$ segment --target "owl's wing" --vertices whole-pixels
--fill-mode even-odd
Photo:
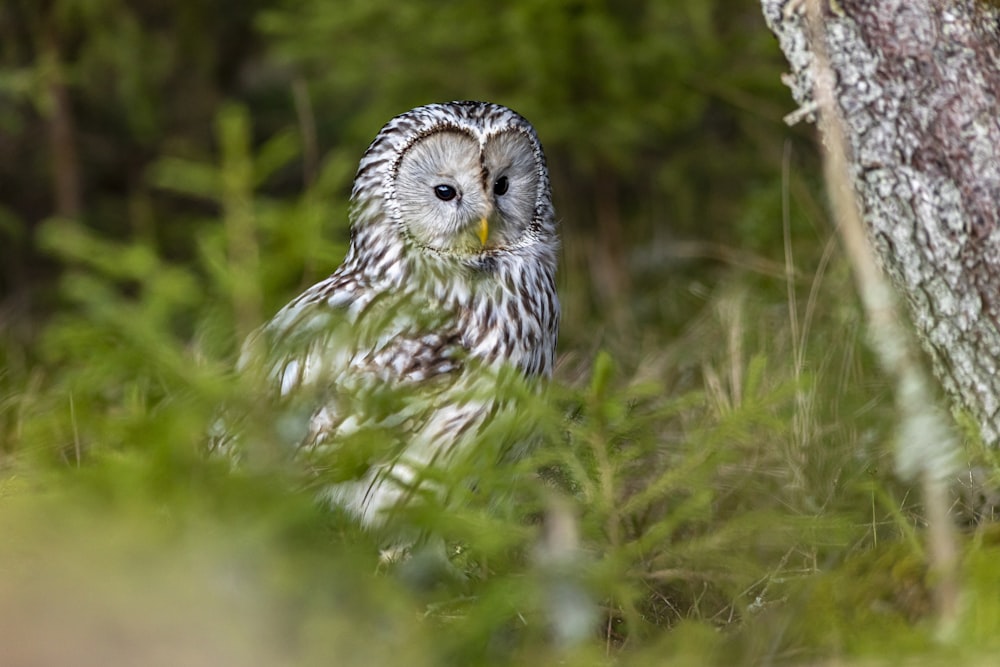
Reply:
[[[417,301],[412,295],[380,291],[354,277],[335,274],[298,296],[246,340],[238,366],[241,372],[256,376],[279,405],[277,420],[280,439],[297,448],[307,447],[350,435],[362,429],[380,428],[422,418],[416,412],[434,402],[429,396],[452,384],[461,368],[466,351],[455,323],[447,315],[433,315],[441,310]],[[420,400],[409,400],[417,393]]]
[[[460,367],[465,348],[454,319],[428,303],[422,303],[411,294],[378,291],[365,283],[335,275],[315,285],[284,307],[267,323],[250,336],[244,346],[237,367],[244,372],[255,365],[262,368],[278,396],[287,396],[304,387],[355,388],[360,383],[376,382],[406,385],[425,381],[440,375],[452,373]]]
[[[316,385],[323,377],[328,382],[336,382],[349,365],[351,353],[351,325],[366,305],[366,291],[355,281],[342,281],[335,275],[315,285],[281,309],[272,319],[249,336],[243,346],[237,368],[240,372],[255,374],[277,397],[287,396],[302,387]]]

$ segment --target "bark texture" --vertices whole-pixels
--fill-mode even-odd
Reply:
[[[836,79],[833,90],[847,128],[852,176],[876,255],[908,303],[913,321],[932,362],[933,370],[956,405],[977,419],[985,442],[1000,444],[1000,176],[1000,12],[978,0],[824,0],[823,37]],[[762,0],[765,19],[778,37],[792,70],[787,81],[806,118],[813,105],[812,56],[800,0]]]

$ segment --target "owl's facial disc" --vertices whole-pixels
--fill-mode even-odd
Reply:
[[[415,142],[401,157],[395,177],[395,195],[404,229],[418,245],[454,255],[473,255],[510,246],[521,237],[532,219],[538,188],[534,152],[527,137],[516,131],[505,131],[488,138],[483,146],[471,135],[459,130],[448,129],[433,133]]]
[[[537,153],[531,140],[522,132],[512,129],[500,132],[488,138],[484,145],[482,157],[484,170],[487,175],[486,188],[494,209],[490,232],[490,244],[500,247],[510,246],[520,241],[533,221],[540,186],[538,174]],[[499,222],[499,227],[495,235],[492,227],[493,218]]]

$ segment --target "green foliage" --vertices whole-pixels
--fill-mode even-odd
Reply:
[[[853,545],[894,532],[856,524],[848,510],[813,512],[807,497],[816,492],[794,476],[810,474],[812,462],[794,461],[785,446],[795,416],[818,421],[823,415],[802,411],[801,392],[827,392],[817,379],[794,375],[788,362],[788,328],[770,317],[757,340],[747,328],[747,296],[723,291],[679,339],[628,353],[608,350],[564,373],[531,413],[495,423],[474,453],[437,479],[450,493],[411,508],[395,523],[445,540],[447,562],[428,544],[394,565],[380,559],[378,548],[393,532],[365,534],[348,518],[314,503],[314,482],[292,465],[237,467],[204,456],[205,437],[222,404],[259,406],[246,380],[229,376],[233,340],[249,291],[239,287],[250,267],[261,282],[253,289],[267,291],[263,242],[276,242],[266,214],[268,197],[254,194],[251,165],[267,161],[237,147],[247,125],[239,109],[221,115],[218,127],[232,142],[217,166],[172,162],[158,169],[157,183],[211,197],[213,183],[221,189],[219,234],[237,235],[247,246],[205,238],[202,263],[182,266],[166,260],[152,242],[125,244],[99,237],[73,222],[54,220],[43,229],[43,243],[75,268],[65,275],[62,292],[68,303],[39,341],[41,380],[7,378],[4,409],[8,458],[0,517],[18,537],[16,549],[0,554],[18,568],[25,549],[62,553],[83,534],[89,536],[71,559],[53,558],[38,564],[55,583],[90,573],[67,599],[109,599],[93,612],[97,622],[121,623],[140,645],[160,623],[176,624],[200,646],[225,656],[260,655],[310,664],[336,653],[358,663],[401,655],[414,664],[549,664],[554,658],[596,664],[609,651],[639,665],[662,653],[727,662],[736,652],[759,653],[751,637],[769,629],[767,610],[784,611],[821,561],[840,558]],[[812,428],[822,435],[800,447],[837,447],[841,480],[860,475],[845,452],[857,446],[836,423]],[[542,440],[528,457],[504,461],[502,444],[534,422]],[[789,633],[783,646],[829,652],[828,634]],[[16,584],[9,599],[51,599],[50,589]],[[841,488],[829,492],[837,501],[857,508],[859,489]],[[390,644],[358,641],[368,627],[374,637],[391,627]],[[211,618],[176,616],[172,608],[211,609]],[[58,599],[45,607],[46,619],[69,613]],[[163,572],[173,586],[144,579],[148,571]],[[700,383],[690,381],[691,360],[702,366]],[[266,409],[255,417],[261,425],[276,417]],[[818,618],[829,611],[796,604]],[[205,639],[200,624],[219,626]],[[40,516],[59,517],[34,529]],[[849,604],[838,611],[850,625]]]
[[[872,473],[859,433],[884,432],[888,420],[860,409],[870,392],[844,390],[872,383],[856,341],[831,349],[822,338],[857,316],[853,310],[819,316],[797,371],[788,316],[738,290],[722,290],[681,337],[630,352],[610,350],[563,371],[543,402],[484,434],[481,447],[438,479],[451,493],[414,506],[396,523],[443,539],[447,561],[429,542],[398,563],[385,562],[378,549],[392,533],[365,533],[350,519],[315,503],[310,479],[288,464],[236,468],[204,456],[205,435],[224,402],[252,404],[251,386],[228,371],[240,298],[233,273],[243,266],[222,252],[214,268],[170,264],[150,245],[113,243],[66,221],[53,221],[44,230],[47,245],[77,267],[63,282],[67,306],[42,337],[36,371],[2,378],[6,466],[0,486],[0,523],[9,537],[0,553],[5,572],[26,568],[45,576],[4,580],[5,601],[42,604],[40,632],[87,600],[91,651],[105,655],[99,628],[111,623],[139,646],[148,646],[165,625],[221,661],[325,663],[332,654],[348,664],[404,659],[411,664],[604,664],[609,654],[625,664],[658,664],[662,659],[723,664],[798,656],[877,655],[890,634],[894,651],[937,650],[915,626],[926,618],[929,596],[922,550],[912,545],[909,509],[882,475]],[[504,461],[498,448],[509,434],[537,421],[542,442],[525,458]],[[851,424],[831,418],[826,406],[835,395],[839,409],[856,415]],[[971,572],[987,581],[992,569],[973,550]],[[250,239],[269,237],[263,218],[252,216]],[[977,597],[976,617],[988,624],[992,603]],[[222,167],[191,172],[234,179],[225,160]],[[842,277],[816,286],[823,292],[843,289]],[[51,554],[26,564],[25,553]],[[251,192],[249,210],[264,203]]]
[[[940,642],[929,631],[933,584],[922,544],[922,510],[892,475],[886,449],[893,423],[887,389],[865,352],[850,277],[830,242],[810,158],[777,120],[789,109],[777,49],[754,6],[732,0],[598,2],[525,0],[489,8],[471,2],[267,0],[239,3],[56,0],[0,6],[0,534],[0,657],[57,643],[75,649],[50,661],[140,664],[158,647],[174,664],[423,664],[434,665],[896,663],[906,658],[987,663],[996,643],[996,534],[989,494],[1000,477],[997,458],[966,432],[975,485],[956,507],[967,514],[964,565],[967,604],[961,627]],[[400,434],[365,433],[323,458],[291,462],[281,447],[281,415],[233,365],[241,341],[292,295],[336,267],[346,247],[346,195],[360,154],[383,121],[419,103],[454,98],[484,98],[511,105],[531,119],[546,145],[565,239],[561,365],[542,399],[513,382],[508,390],[531,397],[522,413],[494,422],[470,455],[425,476],[447,492],[407,508],[382,531],[364,531],[350,518],[315,501],[317,487],[355,475]],[[235,415],[265,454],[238,466],[204,454],[222,405]],[[55,217],[57,164],[81,186],[80,215]],[[403,533],[414,546],[402,559],[390,549]],[[53,139],[57,121],[70,121],[69,142]],[[510,442],[534,438],[535,447],[511,455]],[[385,395],[383,409],[392,410],[401,397]]]

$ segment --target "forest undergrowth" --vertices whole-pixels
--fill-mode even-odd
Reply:
[[[586,281],[572,261],[561,282],[567,311],[557,376],[529,420],[501,421],[483,435],[481,450],[443,475],[449,495],[414,507],[401,519],[409,528],[445,543],[446,565],[418,540],[410,554],[391,562],[384,557],[389,533],[363,530],[350,518],[317,503],[310,482],[291,464],[239,466],[205,455],[206,436],[222,404],[253,406],[261,424],[270,418],[254,388],[231,371],[238,338],[280,296],[267,283],[297,252],[299,267],[328,263],[343,248],[288,243],[284,224],[317,215],[314,194],[280,205],[254,196],[250,165],[219,166],[221,221],[205,226],[195,266],[171,263],[151,240],[126,243],[105,239],[68,220],[52,220],[41,232],[46,247],[72,266],[59,286],[66,307],[39,331],[7,330],[0,395],[2,445],[0,592],[0,643],[14,657],[50,636],[53,663],[83,653],[102,663],[126,663],[153,650],[168,664],[328,664],[332,654],[339,664],[661,664],[667,660],[704,664],[869,664],[970,653],[972,662],[996,642],[988,628],[999,617],[995,532],[981,514],[992,507],[986,493],[997,473],[996,458],[972,444],[977,485],[956,501],[956,512],[968,519],[963,540],[967,624],[945,639],[935,635],[919,501],[892,473],[894,418],[890,391],[864,344],[864,329],[846,266],[831,241],[812,271],[795,264],[791,245],[782,277],[721,267],[711,285],[679,274],[635,298],[645,304],[598,326],[582,314]],[[527,457],[498,465],[490,438],[533,421],[541,442]],[[166,187],[191,187],[192,165],[168,162],[156,173]],[[659,320],[677,301],[691,304],[694,315],[678,323]]]

